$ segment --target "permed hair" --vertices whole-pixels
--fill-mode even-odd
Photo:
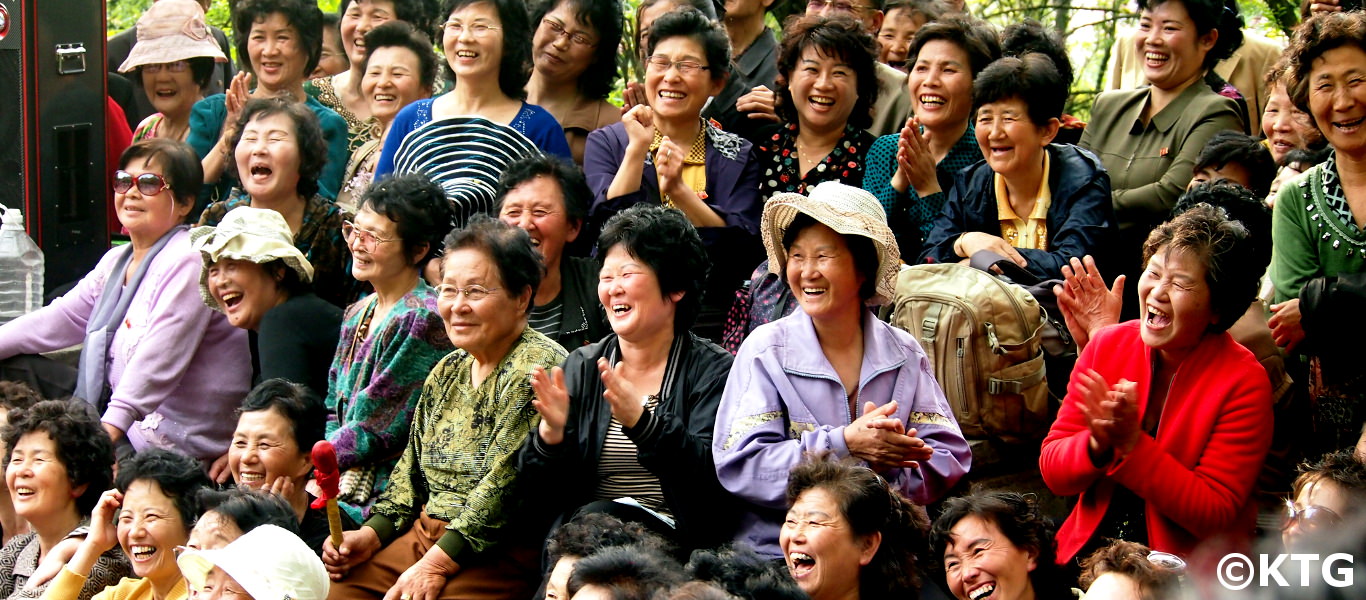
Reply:
[[[112,442],[102,427],[100,420],[87,403],[79,400],[49,400],[38,402],[27,408],[15,408],[10,413],[2,434],[5,446],[5,463],[9,464],[14,449],[21,438],[30,433],[45,433],[53,442],[56,458],[66,470],[68,479],[73,488],[85,485],[86,489],[75,500],[77,515],[88,515],[96,505],[101,494],[110,487],[113,480],[114,450]]]
[[[133,144],[123,151],[119,159],[119,169],[126,169],[135,159],[142,159],[146,162],[157,161],[177,204],[193,206],[203,185],[203,173],[201,163],[193,149],[184,142],[162,138],[148,138]]]
[[[917,32],[908,52],[907,65],[912,69],[922,48],[931,41],[940,40],[948,42],[960,48],[967,54],[972,74],[974,78],[991,63],[1000,58],[1002,52],[998,34],[993,25],[961,14],[951,14],[936,22],[928,23]]]
[[[493,6],[497,12],[503,41],[502,54],[498,78],[500,91],[506,96],[513,99],[522,100],[526,98],[525,88],[530,77],[532,66],[531,48],[532,32],[528,12],[522,0],[443,0],[441,15],[446,19],[457,10],[476,4],[484,3]],[[448,63],[447,73],[455,80]],[[455,57],[447,57],[449,62]]]
[[[1036,568],[1029,574],[1036,598],[1062,598],[1070,596],[1070,587],[1056,564],[1056,545],[1052,529],[1034,501],[1019,493],[999,491],[973,494],[946,500],[930,531],[930,547],[939,570],[943,571],[943,556],[951,541],[951,532],[958,522],[967,517],[973,517],[992,524],[1017,548],[1035,553]]]
[[[1099,576],[1105,573],[1115,573],[1127,577],[1137,585],[1142,600],[1159,600],[1172,597],[1179,590],[1181,573],[1148,559],[1151,549],[1139,543],[1122,540],[1115,540],[1106,546],[1099,549],[1081,561],[1081,573],[1079,580],[1080,588],[1089,590],[1091,586]]]
[[[793,579],[781,561],[773,561],[761,556],[747,545],[742,543],[715,549],[700,549],[693,552],[686,568],[689,575],[694,581],[712,583],[729,593],[731,598],[758,600],[805,600],[807,596]]]
[[[375,51],[381,48],[392,47],[405,48],[412,52],[418,60],[419,69],[417,75],[419,83],[429,94],[434,90],[439,70],[437,55],[433,52],[431,40],[411,24],[404,21],[391,21],[382,24],[366,33],[364,37],[366,53],[361,65],[361,74],[367,71],[371,58]]]
[[[547,177],[555,180],[561,189],[565,212],[571,224],[583,224],[588,215],[588,211],[593,199],[592,191],[588,186],[583,172],[574,164],[554,155],[537,153],[518,159],[507,166],[499,180],[496,194],[497,200],[494,212],[501,212],[504,197],[511,191],[521,185],[538,177]]]
[[[1366,463],[1355,457],[1355,448],[1348,448],[1325,454],[1317,459],[1302,463],[1298,469],[1299,473],[1292,486],[1292,498],[1298,497],[1305,487],[1323,482],[1330,482],[1337,486],[1348,498],[1348,514],[1338,515],[1348,520],[1361,513],[1366,504]]]
[[[1197,36],[1203,37],[1214,29],[1218,34],[1215,43],[1205,56],[1202,65],[1204,69],[1211,69],[1220,61],[1230,56],[1242,45],[1244,21],[1241,15],[1237,0],[1136,0],[1136,7],[1140,13],[1150,11],[1167,2],[1181,2],[1195,26]]]
[[[491,259],[498,271],[501,284],[511,296],[519,295],[529,289],[530,295],[525,311],[528,316],[533,307],[536,292],[542,280],[543,268],[540,255],[534,248],[526,231],[506,224],[486,214],[480,214],[474,216],[465,227],[451,231],[444,241],[445,254],[441,261],[442,273],[452,254],[459,250],[472,249],[482,252]]]
[[[281,14],[298,35],[298,47],[307,53],[307,60],[300,77],[305,78],[314,71],[321,58],[324,20],[323,13],[314,1],[303,0],[238,0],[232,7],[233,38],[240,68],[254,75],[253,65],[250,64],[248,47],[251,30],[255,24],[263,22],[273,14]]]
[[[1210,205],[1224,211],[1228,218],[1241,224],[1247,229],[1252,247],[1250,255],[1253,259],[1263,265],[1270,264],[1272,249],[1272,211],[1262,199],[1266,197],[1253,190],[1229,183],[1214,182],[1202,184],[1187,191],[1179,199],[1172,212],[1173,217],[1202,203]]]
[[[862,23],[844,14],[828,17],[814,16],[795,19],[787,27],[780,46],[777,69],[780,100],[777,109],[779,115],[785,122],[797,122],[798,115],[789,87],[790,82],[807,48],[814,49],[820,56],[835,58],[849,67],[855,75],[857,97],[848,124],[858,129],[865,129],[872,124],[872,111],[879,95],[879,83],[876,67],[878,54],[875,41],[864,28]]]
[[[1193,167],[1194,172],[1207,168],[1220,169],[1231,163],[1240,165],[1250,174],[1249,189],[1259,197],[1264,198],[1269,194],[1270,187],[1277,171],[1277,167],[1269,149],[1261,141],[1240,132],[1227,130],[1216,133],[1202,148]]]
[[[395,223],[405,255],[409,257],[410,268],[419,269],[429,260],[439,255],[442,247],[441,241],[449,233],[453,214],[451,206],[440,186],[421,173],[412,173],[385,178],[376,182],[368,188],[359,200],[357,211],[369,209]],[[418,254],[425,244],[425,250]]]
[[[1033,19],[1027,19],[1022,22],[1010,25],[1001,33],[1002,56],[1015,56],[1020,57],[1028,53],[1039,53],[1049,58],[1053,63],[1064,84],[1064,89],[1070,89],[1074,78],[1073,68],[1065,44],[1057,31],[1047,27]]]
[[[598,40],[588,67],[578,78],[579,92],[589,99],[605,99],[613,89],[617,78],[616,60],[625,24],[621,4],[618,0],[542,0],[533,7],[530,17],[532,29],[538,29],[546,15],[557,7],[566,4],[573,9],[575,19],[592,30]]]
[[[149,481],[157,484],[162,494],[171,499],[188,534],[200,513],[198,498],[200,490],[211,487],[211,483],[198,460],[175,451],[158,448],[148,448],[119,463],[115,485],[121,493],[126,493],[133,483],[140,481]]]
[[[567,587],[571,597],[584,587],[591,585],[605,588],[614,600],[652,600],[655,595],[683,582],[682,567],[668,555],[645,546],[616,546],[604,549],[577,562],[571,575]]]
[[[693,325],[700,308],[700,298],[710,267],[710,260],[698,231],[679,210],[652,204],[638,204],[614,214],[605,224],[598,238],[597,255],[600,265],[612,247],[619,245],[632,257],[642,262],[654,272],[659,283],[661,294],[666,296],[676,292],[685,293],[676,306],[674,321],[674,334],[683,334]]]
[[[328,413],[322,399],[308,387],[280,378],[274,378],[263,381],[252,389],[243,401],[237,412],[239,417],[244,413],[274,410],[288,421],[299,452],[309,455],[314,444],[325,438],[325,430]]]
[[[651,24],[647,48],[647,56],[653,54],[660,41],[675,37],[689,37],[702,47],[708,64],[708,73],[712,81],[721,81],[730,74],[731,64],[731,52],[729,39],[721,25],[694,8],[682,6],[660,17]]]
[[[1147,238],[1143,250],[1143,265],[1147,264],[1160,251],[1189,253],[1206,267],[1205,279],[1209,289],[1211,310],[1218,319],[1207,328],[1208,333],[1220,333],[1226,330],[1247,311],[1249,304],[1255,299],[1258,284],[1267,267],[1245,259],[1256,250],[1247,229],[1242,223],[1229,219],[1225,212],[1207,203],[1200,203],[1154,229]],[[1197,187],[1199,193],[1236,194],[1239,186],[1218,185]]]
[[[1069,92],[1053,61],[1043,54],[1031,52],[1019,57],[1008,56],[995,61],[980,73],[973,81],[973,104],[975,110],[987,104],[1016,98],[1025,104],[1029,120],[1037,127],[1047,126],[1051,120],[1059,119],[1062,115]]]
[[[25,383],[17,381],[0,381],[0,408],[10,411],[18,409],[27,409],[39,402],[43,401],[42,395]]]
[[[295,191],[306,200],[319,191],[318,180],[327,161],[327,145],[317,116],[305,104],[286,98],[250,99],[246,104],[237,122],[231,145],[235,150],[241,141],[246,127],[251,121],[284,114],[292,122],[295,129],[295,139],[299,156],[299,178]],[[230,162],[230,168],[240,182],[242,179],[235,160]]]
[[[1353,47],[1366,52],[1366,22],[1360,12],[1335,12],[1316,15],[1303,23],[1293,31],[1290,43],[1282,55],[1288,61],[1287,90],[1294,104],[1316,121],[1309,105],[1309,80],[1314,63],[1328,51],[1342,47]]]
[[[551,566],[564,557],[582,558],[593,554],[605,548],[621,546],[644,546],[668,555],[674,552],[668,541],[651,532],[639,523],[623,521],[606,513],[587,512],[579,515],[557,528],[548,538],[547,551]]]

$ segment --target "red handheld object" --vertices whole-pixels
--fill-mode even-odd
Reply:
[[[321,440],[314,445],[311,452],[312,461],[315,466],[314,475],[321,493],[313,504],[313,508],[321,509],[327,500],[336,498],[340,492],[338,488],[340,476],[335,450],[332,444],[326,440]]]

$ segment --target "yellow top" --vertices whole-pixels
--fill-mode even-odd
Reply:
[[[96,594],[91,600],[156,600],[150,580],[142,579],[123,578],[116,584]],[[47,588],[41,598],[43,600],[67,600],[78,597],[87,578],[64,567]],[[185,600],[188,596],[187,585],[182,577],[164,600]]]
[[[1049,186],[1050,158],[1045,151],[1042,179],[1033,209],[1026,220],[1017,215],[1011,204],[1003,175],[994,174],[995,191],[999,218],[1001,226],[1002,238],[1013,247],[1024,249],[1047,250],[1047,215],[1051,202],[1051,191]]]
[[[684,158],[680,176],[686,185],[704,199],[706,198],[705,152],[706,148],[706,132],[707,124],[703,123],[687,154]],[[663,138],[661,133],[656,129],[649,150],[658,162],[657,152]],[[662,194],[661,200],[664,205],[674,207],[673,203],[668,196]]]

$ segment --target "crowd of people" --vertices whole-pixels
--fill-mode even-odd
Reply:
[[[51,304],[0,327],[0,405],[8,494],[0,494],[0,597],[53,599],[656,598],[1170,598],[1204,585],[1221,557],[1258,546],[1300,552],[1358,551],[1366,522],[1366,375],[1350,364],[1366,282],[1366,17],[1331,0],[1309,3],[1283,51],[1247,36],[1236,0],[1139,0],[1137,29],[1120,37],[1115,80],[1142,79],[1096,96],[1085,122],[1068,113],[1073,70],[1059,33],[1030,20],[1001,30],[939,0],[812,0],[778,32],[764,25],[769,0],[644,0],[632,15],[610,0],[346,0],[329,16],[309,0],[237,0],[227,37],[204,22],[210,0],[158,0],[111,48],[111,62],[147,96],[127,111],[136,132],[112,179],[112,206],[127,239]],[[984,256],[1032,283],[1076,360],[1048,363],[1053,397],[1048,426],[1003,444],[1036,463],[1047,490],[1073,501],[1057,515],[1020,490],[975,490],[972,441],[925,336],[887,313],[904,293],[900,276],[922,264],[974,264]],[[621,52],[636,52],[642,81],[618,81]],[[76,365],[43,354],[78,345]]]

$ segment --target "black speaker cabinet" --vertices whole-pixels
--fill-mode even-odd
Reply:
[[[44,251],[46,262],[45,280],[48,290],[86,275],[109,246],[106,207],[113,197],[108,187],[105,142],[105,9],[103,0],[0,0],[0,205],[22,207],[29,233]]]

